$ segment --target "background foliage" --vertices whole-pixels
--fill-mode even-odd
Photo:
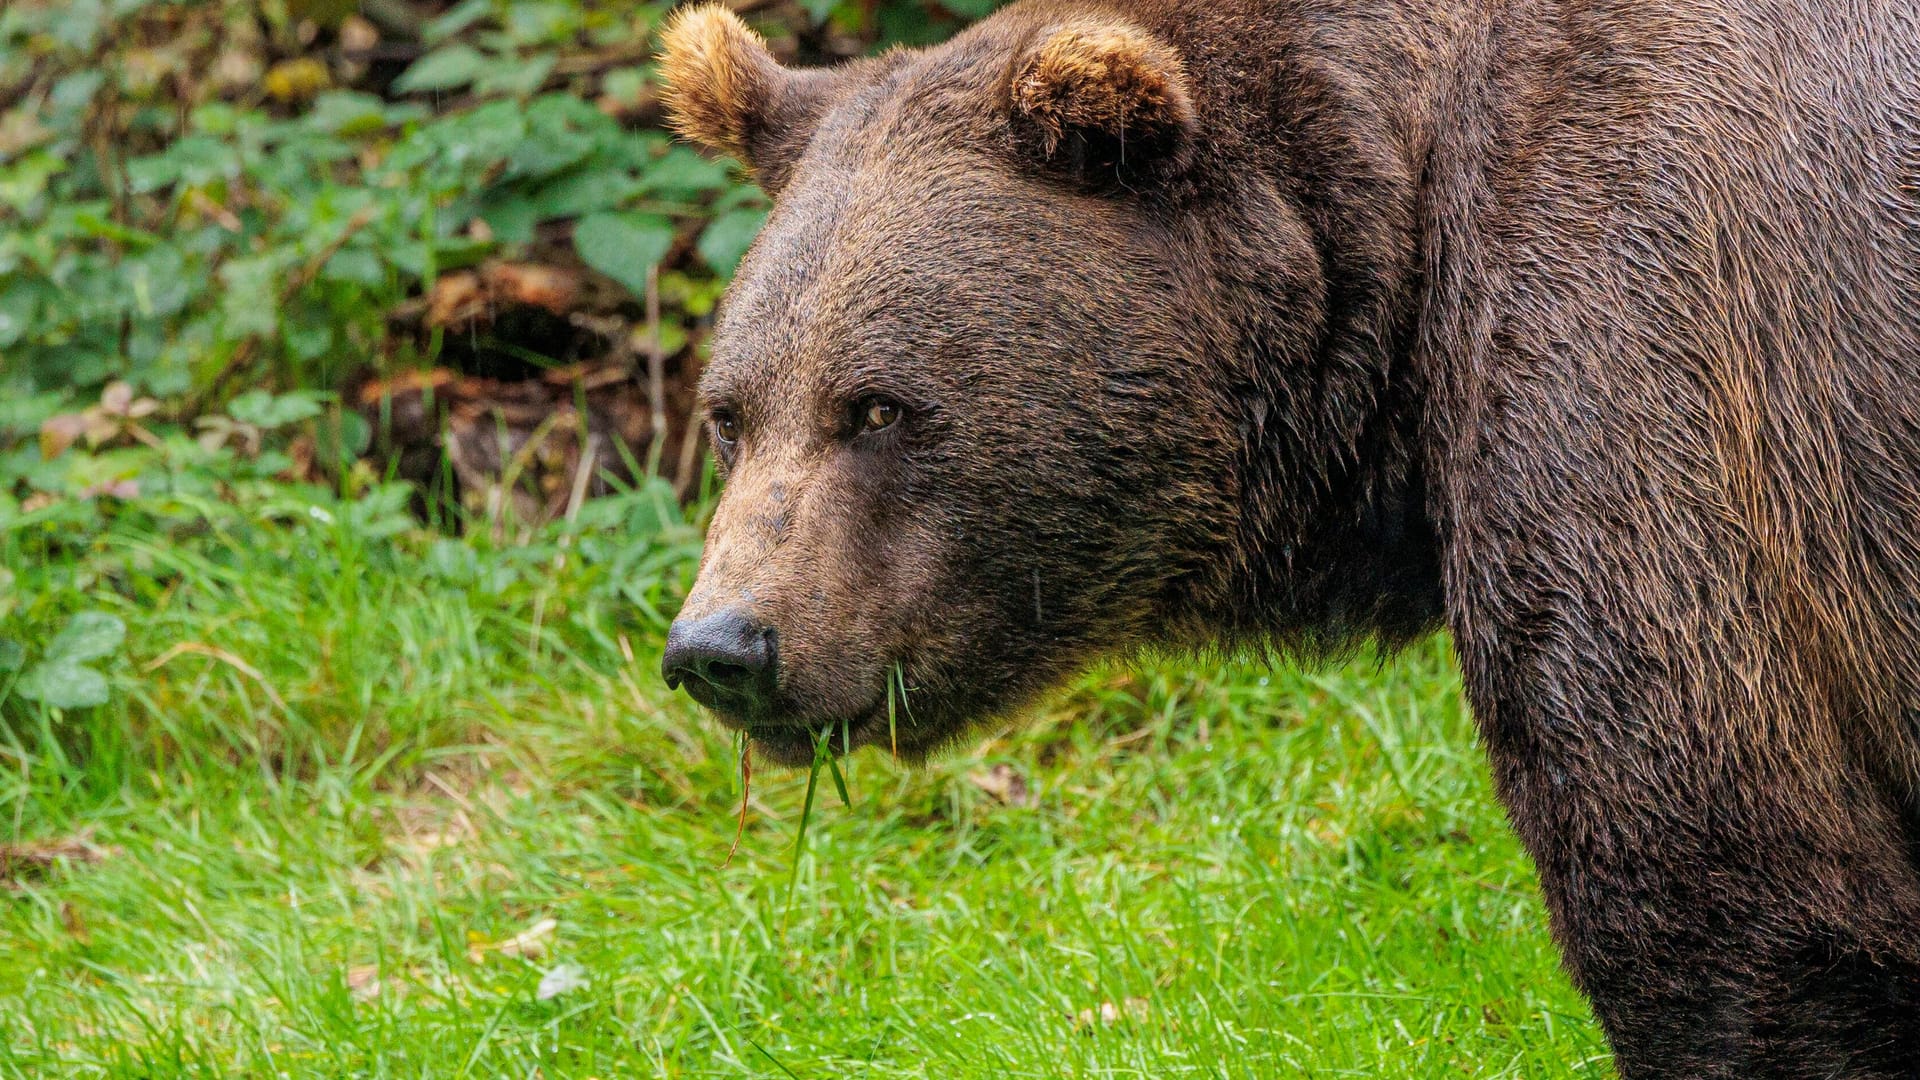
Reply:
[[[702,282],[729,274],[764,213],[764,200],[725,168],[671,142],[659,127],[649,45],[670,3],[570,3],[553,0],[465,0],[452,6],[393,0],[358,8],[340,0],[274,0],[193,5],[143,0],[19,0],[0,17],[0,100],[16,102],[0,116],[0,197],[8,227],[0,253],[0,350],[5,350],[4,386],[14,394],[82,395],[118,378],[167,402],[185,395],[200,405],[240,374],[253,386],[332,388],[358,365],[407,365],[419,357],[382,350],[386,313],[448,270],[532,244],[542,228],[584,221],[573,242],[586,262],[637,293],[655,265]],[[817,62],[898,42],[927,43],[993,6],[990,0],[809,2],[746,5],[789,59]]]
[[[714,301],[766,215],[766,199],[729,164],[704,157],[663,132],[651,48],[672,3],[538,0],[224,0],[14,0],[0,15],[0,167],[0,531],[22,559],[60,562],[50,579],[10,574],[0,605],[0,664],[31,664],[11,699],[92,702],[103,689],[83,666],[48,668],[61,621],[79,601],[65,556],[110,535],[205,529],[231,506],[261,513],[288,500],[325,508],[338,499],[394,508],[403,498],[388,482],[434,475],[434,465],[400,472],[389,403],[351,394],[436,368],[534,379],[582,358],[625,360],[629,382],[646,381],[618,332],[581,335],[554,319],[476,342],[455,337],[420,309],[465,301],[448,276],[482,264],[555,269],[590,286],[565,290],[557,313],[579,324],[642,325],[688,381]],[[994,6],[991,0],[736,2],[789,61],[817,63],[902,43],[927,44]],[[666,419],[629,447],[628,486],[659,457]],[[53,669],[75,675],[75,688],[43,698]]]
[[[1228,661],[1159,661],[1092,672],[1044,707],[1036,724],[912,770],[869,752],[849,763],[852,807],[819,805],[802,848],[805,776],[743,776],[736,748],[657,678],[661,637],[693,574],[709,496],[673,443],[714,303],[768,209],[760,192],[662,133],[650,45],[670,3],[542,0],[0,0],[0,1077],[860,1077],[1599,1076],[1608,1072],[1593,1021],[1558,969],[1529,868],[1493,802],[1444,641],[1320,676]],[[948,36],[993,0],[733,0],[788,60],[811,63]],[[530,502],[467,498],[490,483]]]

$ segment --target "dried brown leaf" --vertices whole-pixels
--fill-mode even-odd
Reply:
[[[1123,1003],[1103,1002],[1096,1008],[1082,1009],[1074,1016],[1074,1027],[1077,1032],[1087,1033],[1098,1027],[1112,1028],[1123,1023],[1144,1025],[1150,1020],[1150,1002],[1141,998],[1126,998]]]
[[[7,843],[0,843],[0,882],[15,883],[33,877],[39,877],[63,865],[90,865],[99,863],[120,853],[120,849],[94,844],[90,831],[74,836],[47,840]]]
[[[540,920],[513,937],[496,942],[473,941],[469,945],[469,959],[478,964],[486,953],[529,959],[539,959],[546,955],[549,941],[557,929],[557,920],[550,917]]]
[[[50,460],[62,454],[74,444],[86,432],[86,420],[81,414],[61,414],[49,418],[42,423],[39,433],[39,445],[44,460]]]
[[[972,784],[1005,805],[1017,808],[1031,808],[1036,802],[1023,775],[1009,764],[1000,763],[985,771],[970,773],[967,778]]]

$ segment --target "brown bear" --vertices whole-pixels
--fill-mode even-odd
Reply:
[[[785,70],[737,18],[712,6],[672,23],[662,64],[682,131],[749,164],[776,208],[733,285],[701,389],[726,481],[699,581],[667,642],[665,674],[781,760],[803,761],[827,726],[836,747],[888,742],[888,682],[910,688],[898,746],[916,755],[1015,709],[1096,657],[1150,645],[1268,649],[1310,658],[1449,628],[1502,799],[1536,863],[1568,969],[1595,1006],[1625,1077],[1920,1077],[1920,0],[1032,0],[1005,8],[947,44],[822,70]]]

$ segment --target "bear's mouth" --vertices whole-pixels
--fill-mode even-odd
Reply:
[[[868,745],[889,746],[890,729],[885,702],[881,700],[852,719],[813,725],[787,724],[757,720],[741,720],[716,713],[728,727],[746,734],[761,757],[775,764],[792,767],[805,766],[812,762],[824,737],[830,755],[839,758]]]

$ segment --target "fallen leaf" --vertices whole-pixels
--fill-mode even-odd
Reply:
[[[123,416],[129,413],[134,397],[133,386],[124,380],[116,380],[107,384],[102,393],[100,400],[101,407],[108,412]]]
[[[581,283],[577,275],[556,267],[524,263],[494,262],[482,269],[483,280],[495,302],[545,308],[556,315],[565,315],[577,304],[581,291]]]
[[[82,500],[103,497],[108,497],[125,500],[138,498],[140,491],[138,481],[134,479],[105,480],[86,487],[77,492],[75,497]]]
[[[345,983],[356,998],[369,999],[378,996],[381,990],[378,965],[367,964],[349,967]]]
[[[437,277],[431,290],[426,318],[427,326],[438,328],[451,328],[479,321],[488,315],[488,298],[478,275],[469,270]]]
[[[262,79],[262,87],[269,96],[282,103],[296,103],[311,100],[330,85],[330,75],[324,64],[310,57],[302,57],[274,64]]]
[[[1024,777],[1012,766],[1003,763],[983,772],[975,772],[968,775],[969,782],[1005,805],[1020,808],[1031,808],[1036,802]]]
[[[338,31],[338,39],[341,50],[349,54],[364,54],[372,51],[380,42],[380,31],[374,24],[359,15],[349,15],[342,21]]]
[[[1074,1018],[1074,1027],[1077,1032],[1088,1032],[1096,1026],[1113,1027],[1124,1022],[1144,1025],[1150,1017],[1150,1007],[1147,1000],[1139,998],[1129,998],[1119,1005],[1112,1002],[1102,1002],[1097,1009],[1081,1009]]]
[[[39,445],[43,460],[50,460],[60,455],[73,445],[86,431],[87,421],[81,414],[60,414],[49,418],[41,424],[39,435]]]
[[[91,865],[99,863],[120,853],[118,847],[105,847],[92,843],[90,830],[74,837],[32,842],[0,843],[0,882],[14,883],[29,877],[41,876],[63,864]]]
[[[512,938],[492,943],[475,942],[469,945],[469,959],[478,964],[484,955],[490,952],[505,956],[538,959],[544,956],[547,950],[547,943],[557,929],[557,920],[549,917],[540,920]]]
[[[69,901],[62,901],[59,910],[62,925],[73,938],[83,946],[91,944],[91,936],[85,921],[77,907]]]

